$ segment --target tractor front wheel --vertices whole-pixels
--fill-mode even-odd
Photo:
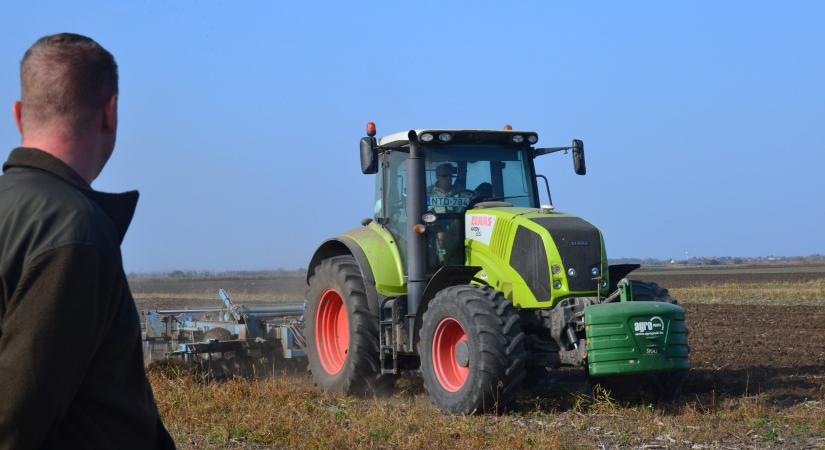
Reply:
[[[521,329],[518,316],[511,305],[502,294],[487,286],[461,285],[449,287],[438,292],[424,313],[419,333],[421,369],[425,387],[434,403],[441,408],[452,413],[465,414],[477,412],[503,412],[518,392],[525,375],[526,351],[524,345],[525,336]]]
[[[372,394],[385,393],[390,390],[394,381],[391,375],[381,375],[379,356],[378,317],[369,307],[362,275],[354,259],[350,256],[338,256],[321,261],[309,281],[309,288],[307,292],[305,317],[306,325],[308,368],[316,385],[325,390],[350,394]]]

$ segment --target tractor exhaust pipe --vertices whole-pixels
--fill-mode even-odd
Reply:
[[[426,235],[415,232],[414,227],[421,222],[424,213],[425,193],[425,179],[424,156],[420,149],[417,134],[412,129],[408,134],[410,152],[407,161],[406,199],[407,219],[407,252],[408,266],[407,297],[407,321],[409,350],[413,350],[415,319],[422,300],[426,282]]]

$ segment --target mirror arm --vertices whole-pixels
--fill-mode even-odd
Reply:
[[[559,147],[541,148],[537,148],[533,149],[533,157],[537,157],[543,155],[557,152],[562,151],[567,151],[573,148],[570,145],[565,147]]]

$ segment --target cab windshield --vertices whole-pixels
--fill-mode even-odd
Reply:
[[[438,220],[428,228],[428,251],[427,272],[431,274],[444,264],[461,265],[464,260],[463,230],[464,226],[464,212],[479,203],[487,201],[505,202],[517,207],[536,207],[538,203],[530,170],[527,150],[502,146],[480,145],[423,146],[425,158],[426,211],[435,213]],[[375,216],[396,238],[397,246],[406,272],[406,188],[407,168],[405,163],[408,156],[405,148],[383,152],[376,181]]]
[[[446,147],[436,146],[427,147],[425,151],[426,194],[427,210],[434,213],[461,213],[475,204],[486,201],[500,201],[510,203],[514,206],[527,207],[535,207],[533,183],[525,163],[525,150],[505,147],[469,145],[455,145]]]

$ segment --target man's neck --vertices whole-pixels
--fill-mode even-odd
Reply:
[[[89,153],[90,149],[95,148],[94,144],[87,138],[68,137],[65,133],[58,133],[45,136],[37,135],[24,135],[21,146],[26,147],[37,148],[59,159],[80,175],[90,185],[99,173],[98,162],[98,157]]]

